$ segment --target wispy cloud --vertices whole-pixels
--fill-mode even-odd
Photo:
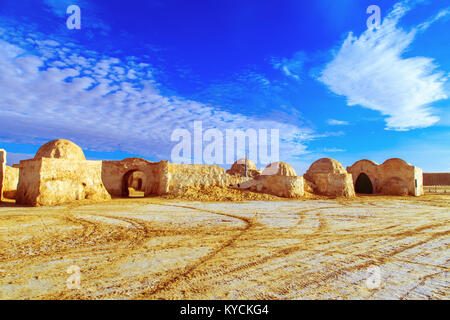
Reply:
[[[17,164],[22,160],[24,160],[34,158],[34,154],[16,153],[11,152],[7,152],[7,156],[6,161],[7,159],[7,165],[12,166],[13,164]]]
[[[330,125],[340,125],[342,126],[349,125],[349,122],[340,120],[332,119],[328,119],[327,122]]]
[[[83,7],[85,7],[85,1],[81,0],[44,0],[43,2],[52,13],[59,17],[66,17],[66,9],[71,5],[77,5]]]
[[[54,40],[48,42],[45,36],[33,33],[27,33],[21,36],[12,29],[0,29],[0,107],[2,116],[0,118],[0,137],[4,140],[13,140],[17,143],[28,143],[39,144],[50,139],[63,138],[73,140],[84,148],[97,151],[113,151],[118,150],[161,159],[168,159],[174,142],[169,141],[172,131],[176,128],[184,128],[191,129],[194,120],[202,120],[204,128],[233,129],[280,129],[280,157],[286,159],[307,152],[305,142],[312,138],[313,134],[310,129],[276,121],[269,118],[254,117],[239,113],[233,113],[211,105],[177,96],[167,96],[160,93],[161,85],[154,80],[152,66],[137,59],[120,59],[84,49],[75,45]]]
[[[101,19],[101,14],[98,13],[96,9],[95,3],[84,0],[44,0],[45,8],[50,12],[60,18],[67,19],[69,16],[66,11],[70,5],[76,5],[80,7],[82,20],[82,28],[97,29],[102,30],[103,33],[110,31],[110,26]]]
[[[432,24],[448,14],[448,9],[443,10],[434,17],[406,32],[397,25],[399,21],[411,8],[410,1],[396,3],[393,9],[384,19],[379,30],[367,30],[358,37],[350,33],[335,54],[333,60],[326,65],[319,78],[332,92],[346,97],[348,106],[358,105],[381,112],[386,118],[387,129],[404,130],[431,126],[439,120],[430,106],[435,101],[448,98],[444,85],[448,78],[445,73],[437,70],[438,66],[431,58],[423,57],[403,58],[403,54],[413,42],[418,32],[423,32]]]
[[[300,80],[301,75],[303,71],[304,63],[306,62],[307,58],[305,53],[301,51],[297,51],[291,59],[284,58],[280,59],[281,58],[272,58],[271,62],[274,68],[280,70],[288,77],[292,78],[296,80]]]
[[[332,153],[343,152],[347,151],[345,149],[333,148],[324,148],[323,151],[325,152]]]

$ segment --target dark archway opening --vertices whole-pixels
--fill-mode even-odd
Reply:
[[[373,187],[370,178],[364,173],[360,173],[355,183],[355,191],[356,193],[365,194],[372,194],[373,192]]]
[[[143,181],[144,173],[138,170],[131,170],[124,174],[122,181],[122,197],[145,197],[145,184]]]

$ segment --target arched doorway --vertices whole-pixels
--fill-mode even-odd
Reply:
[[[145,197],[145,188],[146,182],[145,176],[143,172],[138,170],[131,170],[124,174],[122,181],[122,197]]]
[[[373,188],[372,183],[370,179],[366,174],[362,172],[358,177],[355,183],[355,191],[356,193],[367,194],[372,194],[373,192]]]

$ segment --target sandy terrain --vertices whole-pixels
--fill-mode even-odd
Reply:
[[[450,292],[449,288],[450,256],[450,195],[428,195],[421,197],[358,197],[354,199],[233,202],[201,202],[162,198],[118,199],[98,204],[87,202],[66,206],[38,208],[16,207],[9,203],[0,205],[0,298],[5,299],[248,299],[448,299]],[[81,289],[68,289],[66,281],[70,275],[66,270],[71,266],[79,266],[81,273]]]

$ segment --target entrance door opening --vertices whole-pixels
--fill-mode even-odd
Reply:
[[[372,194],[373,192],[373,187],[370,179],[366,174],[362,172],[358,177],[355,183],[355,191],[356,193],[365,194]]]
[[[138,197],[145,197],[145,177],[144,173],[138,170],[130,170],[123,176],[122,183],[122,197],[131,197],[133,198]]]

